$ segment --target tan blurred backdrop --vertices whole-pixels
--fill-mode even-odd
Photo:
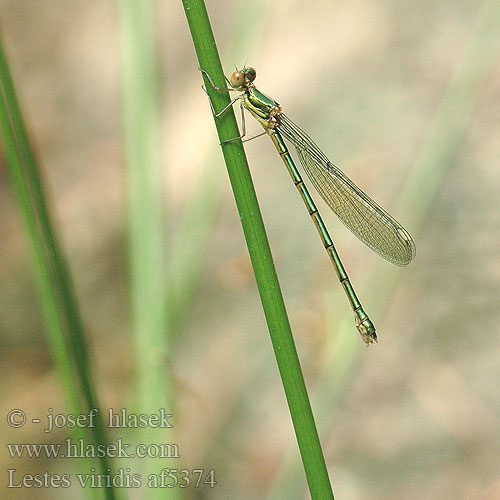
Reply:
[[[325,363],[345,365],[349,359],[326,359],[325,350],[336,334],[337,318],[350,317],[349,307],[307,215],[270,141],[264,137],[247,144],[247,153],[315,412],[326,412],[320,433],[336,497],[343,500],[500,499],[498,366],[500,310],[500,206],[498,166],[500,155],[500,57],[489,66],[450,164],[444,166],[430,207],[412,227],[415,214],[398,213],[398,197],[432,128],[436,113],[466,52],[482,2],[460,0],[399,2],[395,0],[318,1],[281,0],[251,4],[223,0],[206,2],[226,74],[246,62],[257,69],[257,86],[277,100],[351,178],[407,227],[417,243],[417,258],[408,268],[397,270],[397,286],[387,306],[376,317],[380,344],[364,349],[352,325],[352,346],[339,352],[355,357],[346,374],[331,382],[331,405],[328,379],[314,392]],[[176,422],[184,464],[216,469],[218,484],[214,491],[188,491],[185,498],[265,499],[285,461],[296,459],[295,440],[235,207],[199,73],[181,2],[158,2],[157,24],[161,98],[162,160],[165,170],[165,230],[167,243],[175,242],[178,221],[203,174],[213,180],[215,221],[203,253],[203,264],[176,339],[171,361],[177,397]],[[133,345],[128,311],[124,150],[121,133],[118,17],[112,1],[0,0],[0,18],[5,46],[22,106],[43,173],[92,343],[96,377],[104,407],[128,405],[133,384]],[[0,356],[2,418],[11,408],[23,407],[34,413],[65,407],[42,326],[24,229],[11,191],[3,155],[0,167]],[[380,290],[392,269],[350,235],[321,202],[322,211],[361,298],[368,293],[366,276],[375,265],[381,266]],[[27,460],[14,463],[20,472],[67,471],[71,463]],[[9,491],[4,498],[66,499],[67,491],[40,489],[36,491]],[[23,442],[47,442],[33,425],[23,433]],[[308,498],[301,477],[299,487],[282,498]],[[7,442],[18,441],[19,435],[2,424]],[[3,446],[2,473],[14,465]],[[63,430],[50,438],[60,442],[66,435]]]

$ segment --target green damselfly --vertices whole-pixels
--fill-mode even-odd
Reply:
[[[347,227],[365,244],[385,259],[399,266],[406,266],[416,255],[415,245],[409,233],[392,217],[361,190],[336,166],[331,162],[309,136],[290,120],[282,111],[282,107],[275,101],[258,90],[253,83],[256,77],[256,71],[249,66],[232,73],[231,80],[226,79],[231,88],[217,88],[208,72],[201,70],[216,91],[236,91],[241,93],[218,113],[210,102],[214,116],[219,119],[235,102],[240,101],[242,120],[242,131],[241,135],[223,143],[241,139],[246,135],[245,109],[263,125],[264,131],[258,135],[268,134],[285,164],[299,192],[318,231],[324,246],[334,266],[354,313],[356,326],[363,340],[367,344],[377,341],[375,328],[359,301],[327,229],[309,192],[286,146],[284,138],[293,144],[304,169],[315,188],[327,204]]]

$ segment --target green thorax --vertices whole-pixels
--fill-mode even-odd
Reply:
[[[279,105],[278,103],[258,90],[258,89],[254,87],[250,87],[245,93],[244,101],[247,108],[257,119],[269,119],[271,110]]]

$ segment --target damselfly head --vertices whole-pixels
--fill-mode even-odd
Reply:
[[[248,67],[241,70],[237,70],[232,73],[230,81],[231,86],[236,89],[246,86],[254,81],[256,77],[256,72],[254,68]]]
[[[254,68],[250,67],[245,67],[242,71],[244,74],[246,79],[247,79],[251,82],[253,82],[255,80],[256,76],[256,71]]]

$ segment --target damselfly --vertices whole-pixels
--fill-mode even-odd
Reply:
[[[415,245],[409,233],[392,217],[361,190],[336,166],[332,163],[308,135],[304,132],[287,117],[278,103],[258,90],[253,83],[256,77],[256,71],[249,66],[232,73],[231,80],[226,79],[231,88],[216,87],[208,72],[201,70],[216,91],[237,91],[241,93],[219,112],[215,111],[210,101],[215,118],[221,117],[235,102],[240,101],[242,120],[242,134],[226,142],[242,139],[246,134],[244,109],[260,122],[264,129],[260,135],[269,135],[286,166],[314,222],[327,252],[331,259],[354,313],[356,326],[365,343],[369,344],[377,340],[375,328],[359,301],[326,227],[310,194],[286,146],[283,137],[293,144],[302,165],[312,183],[327,204],[347,227],[365,244],[385,259],[399,266],[406,266],[416,255]]]

